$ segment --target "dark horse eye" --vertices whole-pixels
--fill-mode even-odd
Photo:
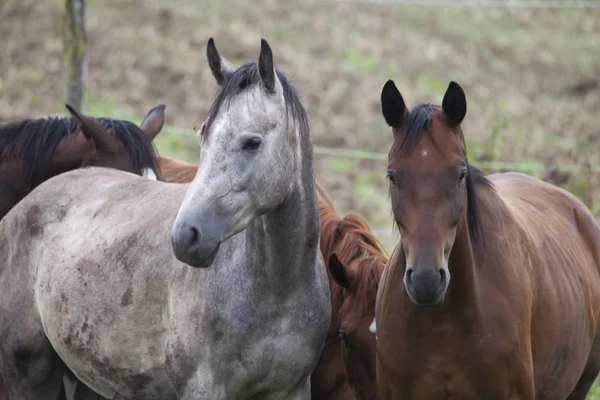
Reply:
[[[259,148],[261,144],[261,139],[258,137],[252,137],[246,141],[242,147],[243,150],[255,150]]]
[[[465,179],[467,175],[467,170],[462,170],[458,180],[459,183],[462,183]]]
[[[344,333],[346,332],[341,331],[340,333],[342,337],[343,342],[346,347],[350,348],[352,347],[352,343],[351,339],[348,334]]]
[[[393,171],[387,171],[386,177],[388,178],[391,183],[396,184],[396,180],[392,172]]]

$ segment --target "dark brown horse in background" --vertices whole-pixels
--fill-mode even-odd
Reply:
[[[165,117],[165,105],[158,105],[149,111],[139,127],[131,122],[107,118],[92,118],[84,115],[67,106],[73,118],[26,119],[0,125],[0,220],[4,217],[16,204],[41,183],[61,173],[88,166],[102,166],[156,178],[160,177],[156,153],[152,145],[152,139],[163,129]],[[80,400],[102,398],[81,383],[69,372],[65,378],[67,386],[57,400],[70,399]],[[0,381],[0,399],[2,386]]]
[[[584,399],[600,369],[600,341],[597,327],[600,310],[600,228],[585,205],[565,190],[520,173],[505,173],[486,176],[468,163],[461,124],[466,114],[466,97],[459,85],[451,81],[440,107],[427,104],[418,105],[409,112],[400,93],[392,81],[387,81],[381,96],[383,116],[394,132],[388,167],[394,218],[401,232],[401,238],[386,268],[377,298],[377,378],[383,399]]]
[[[150,110],[139,127],[131,122],[106,118],[91,118],[79,113],[67,106],[73,118],[26,119],[0,125],[0,220],[15,205],[38,185],[54,176],[67,171],[87,166],[100,166],[113,168],[141,175],[148,173],[158,176],[159,172],[154,149],[151,141],[160,131],[164,124],[164,105],[159,105]]]
[[[311,376],[311,398],[315,400],[379,400],[375,370],[375,336],[369,329],[374,319],[375,311],[375,302],[379,280],[386,262],[380,246],[364,220],[358,214],[350,214],[342,219],[336,212],[325,190],[316,182],[321,221],[320,248],[328,269],[332,304],[332,320],[328,333],[326,342],[317,365]],[[178,183],[188,183],[192,181],[198,169],[197,165],[167,157],[159,157],[159,164],[163,179],[167,182]]]

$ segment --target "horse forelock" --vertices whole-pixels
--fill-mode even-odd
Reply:
[[[204,127],[204,132],[208,133],[220,110],[224,107],[228,107],[233,98],[245,91],[259,84],[261,80],[257,62],[247,62],[241,66],[230,76],[223,81],[217,94],[210,108]],[[297,89],[290,79],[281,71],[276,68],[276,73],[282,89],[286,108],[288,115],[292,117],[302,139],[308,139],[309,130],[308,117],[302,103]]]

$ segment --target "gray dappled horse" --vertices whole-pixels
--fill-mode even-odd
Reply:
[[[258,63],[248,63],[236,70],[220,56],[211,38],[207,51],[209,65],[221,88],[198,138],[201,145],[201,164],[196,178],[189,186],[152,181],[128,173],[102,168],[90,168],[68,172],[43,183],[12,209],[0,223],[0,373],[10,399],[29,400],[56,399],[66,367],[95,392],[112,399],[310,399],[309,378],[323,347],[331,315],[329,283],[319,250],[319,217],[307,116],[294,87],[282,73],[274,69],[271,49],[263,39]]]

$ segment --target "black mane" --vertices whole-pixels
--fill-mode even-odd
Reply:
[[[18,157],[22,159],[24,170],[24,177],[32,188],[40,184],[48,164],[62,139],[79,131],[79,127],[72,118],[51,118],[29,119],[0,124],[0,160],[8,160],[13,157]],[[124,144],[134,167],[141,175],[143,168],[151,168],[158,177],[158,164],[156,150],[145,134],[137,125],[128,121],[105,118],[95,118],[96,121],[106,128],[111,130]]]
[[[258,64],[254,62],[247,62],[240,67],[230,76],[223,81],[220,89],[210,109],[205,128],[205,132],[209,131],[210,126],[216,117],[221,107],[225,106],[228,107],[231,99],[245,90],[260,83],[261,79],[259,73]],[[277,76],[281,84],[286,105],[287,111],[299,125],[299,129],[301,137],[308,136],[309,129],[308,118],[296,88],[282,71],[276,70]]]
[[[421,104],[414,106],[404,120],[404,126],[396,133],[402,137],[391,151],[407,152],[414,148],[418,143],[423,132],[430,131],[433,115],[433,111],[442,107],[437,105],[427,104]],[[493,187],[492,183],[487,178],[481,170],[470,164],[465,155],[465,161],[467,161],[467,179],[466,177],[468,207],[467,214],[468,225],[471,236],[476,242],[481,242],[482,228],[481,218],[479,213],[480,205],[477,192],[478,187],[484,186]],[[464,136],[462,131],[459,127],[459,133],[460,139],[464,142]]]

